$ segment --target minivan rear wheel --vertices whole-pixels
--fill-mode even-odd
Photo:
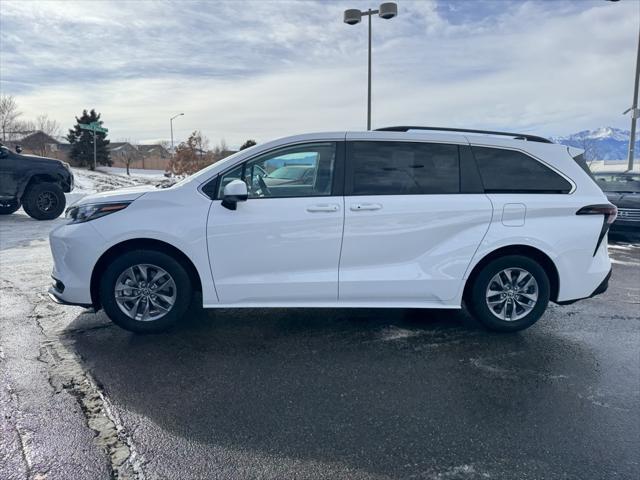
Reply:
[[[103,275],[99,286],[100,301],[106,313],[113,322],[123,328],[138,333],[154,333],[166,330],[178,322],[188,309],[192,296],[192,288],[189,275],[176,259],[162,252],[149,250],[137,250],[123,254],[110,263]]]
[[[526,329],[535,323],[544,313],[548,305],[550,294],[550,282],[544,269],[534,260],[528,257],[519,255],[509,255],[492,260],[483,267],[474,280],[470,290],[470,299],[469,306],[472,313],[483,325],[492,330],[510,332]]]

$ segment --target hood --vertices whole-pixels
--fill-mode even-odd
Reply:
[[[78,205],[93,203],[128,201],[132,201],[140,197],[145,193],[151,191],[156,191],[156,188],[152,185],[140,185],[142,186],[129,187],[88,195],[84,197],[75,204]]]
[[[28,154],[20,153],[22,154],[13,153],[13,155],[17,156],[23,161],[39,163],[48,165],[53,163],[58,165],[63,166],[68,163],[62,161],[58,159]]]

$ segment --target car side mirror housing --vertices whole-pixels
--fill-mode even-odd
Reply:
[[[223,191],[222,206],[230,210],[237,210],[237,202],[245,202],[248,198],[248,189],[246,183],[243,181],[238,179],[230,182],[225,186]]]

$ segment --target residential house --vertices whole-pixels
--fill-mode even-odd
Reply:
[[[166,171],[171,157],[170,152],[160,144],[153,144],[151,145],[138,145],[137,147],[142,156],[142,168],[146,169],[161,170]]]
[[[111,142],[107,145],[111,162],[113,167],[127,168],[128,165],[131,168],[141,168],[139,165],[141,157],[136,147],[128,142]]]
[[[110,151],[110,157],[114,167],[126,168],[128,163],[130,168],[137,169],[166,170],[169,162],[170,156],[169,152],[161,145],[133,145],[127,142],[111,142],[108,147]]]
[[[13,150],[19,145],[22,149],[22,153],[48,157],[58,158],[58,153],[60,142],[51,136],[41,131],[36,131],[25,135],[19,139],[5,142],[7,147]]]

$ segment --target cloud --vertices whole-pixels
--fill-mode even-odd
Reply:
[[[200,129],[214,141],[223,137],[233,146],[252,136],[261,142],[272,137],[308,131],[364,128],[366,111],[366,24],[347,26],[341,20],[344,8],[367,8],[371,2],[262,1],[194,2],[14,2],[5,0],[0,7],[0,87],[3,93],[15,95],[26,117],[46,113],[68,127],[84,107],[100,110],[113,138],[149,139],[168,138],[168,117],[182,111],[186,114],[175,121],[176,139],[184,139],[193,129]],[[628,120],[619,114],[630,105],[640,4],[635,2],[567,1],[546,2],[464,1],[447,2],[399,0],[399,17],[387,21],[374,17],[373,125],[416,124],[515,129],[546,135],[559,135],[602,125],[626,127]]]

